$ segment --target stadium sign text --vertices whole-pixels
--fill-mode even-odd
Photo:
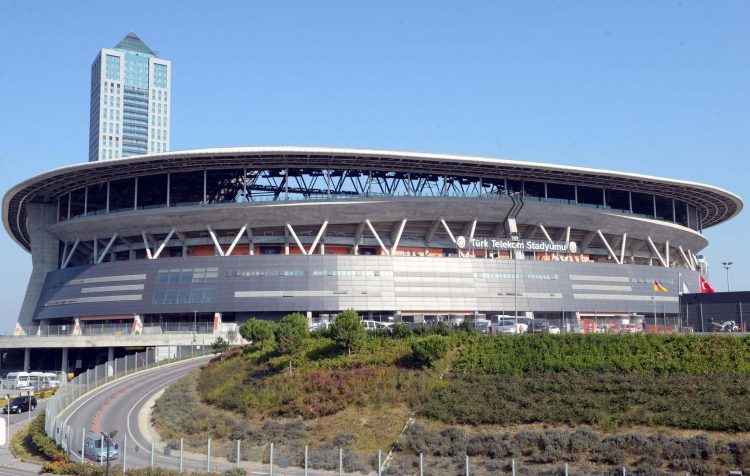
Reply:
[[[575,253],[578,251],[576,242],[553,241],[553,242],[542,240],[521,240],[515,241],[509,238],[475,238],[467,239],[463,236],[456,237],[456,244],[459,249],[483,249],[506,250],[533,251],[539,252],[562,253]]]

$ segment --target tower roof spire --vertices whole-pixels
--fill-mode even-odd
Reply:
[[[115,49],[125,50],[142,53],[154,56],[158,55],[152,50],[133,32],[129,32],[116,46]]]

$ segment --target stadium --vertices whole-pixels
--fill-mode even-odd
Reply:
[[[368,318],[415,321],[481,314],[580,319],[589,316],[675,316],[678,312],[678,292],[686,286],[694,293],[705,264],[698,255],[708,244],[702,231],[738,215],[744,204],[738,196],[713,186],[621,172],[488,158],[376,150],[303,147],[251,147],[192,150],[73,165],[40,174],[13,187],[3,199],[3,224],[15,243],[31,253],[33,269],[16,332],[33,335],[46,325],[69,329],[106,323],[129,331],[157,325],[166,330],[242,322],[252,316],[272,319],[297,310],[313,319],[351,308]]]

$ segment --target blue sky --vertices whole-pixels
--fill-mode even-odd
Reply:
[[[90,65],[100,47],[112,47],[131,30],[172,63],[172,150],[206,147],[254,145],[329,145],[453,153],[606,168],[697,181],[720,186],[748,199],[750,132],[750,3],[743,1],[543,2],[332,1],[266,2],[32,2],[3,0],[0,4],[0,187],[3,193],[21,180],[49,169],[87,160]],[[750,289],[745,237],[750,230],[750,211],[706,233],[711,244],[705,253],[711,262],[710,280],[718,290],[727,288],[720,261],[733,259],[732,289]],[[31,270],[31,258],[4,234],[0,235],[0,331],[11,331]]]

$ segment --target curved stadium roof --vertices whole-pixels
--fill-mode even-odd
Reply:
[[[681,200],[696,206],[701,215],[704,228],[718,224],[737,215],[743,209],[743,200],[736,195],[716,187],[693,182],[598,169],[480,157],[365,149],[309,147],[242,147],[189,150],[78,164],[51,170],[24,181],[9,190],[3,198],[3,223],[10,236],[23,248],[30,249],[30,242],[26,224],[26,203],[52,201],[75,186],[76,188],[130,176],[156,173],[234,167],[257,168],[342,168],[458,175],[482,177],[522,178],[576,185],[595,186],[654,194]]]

